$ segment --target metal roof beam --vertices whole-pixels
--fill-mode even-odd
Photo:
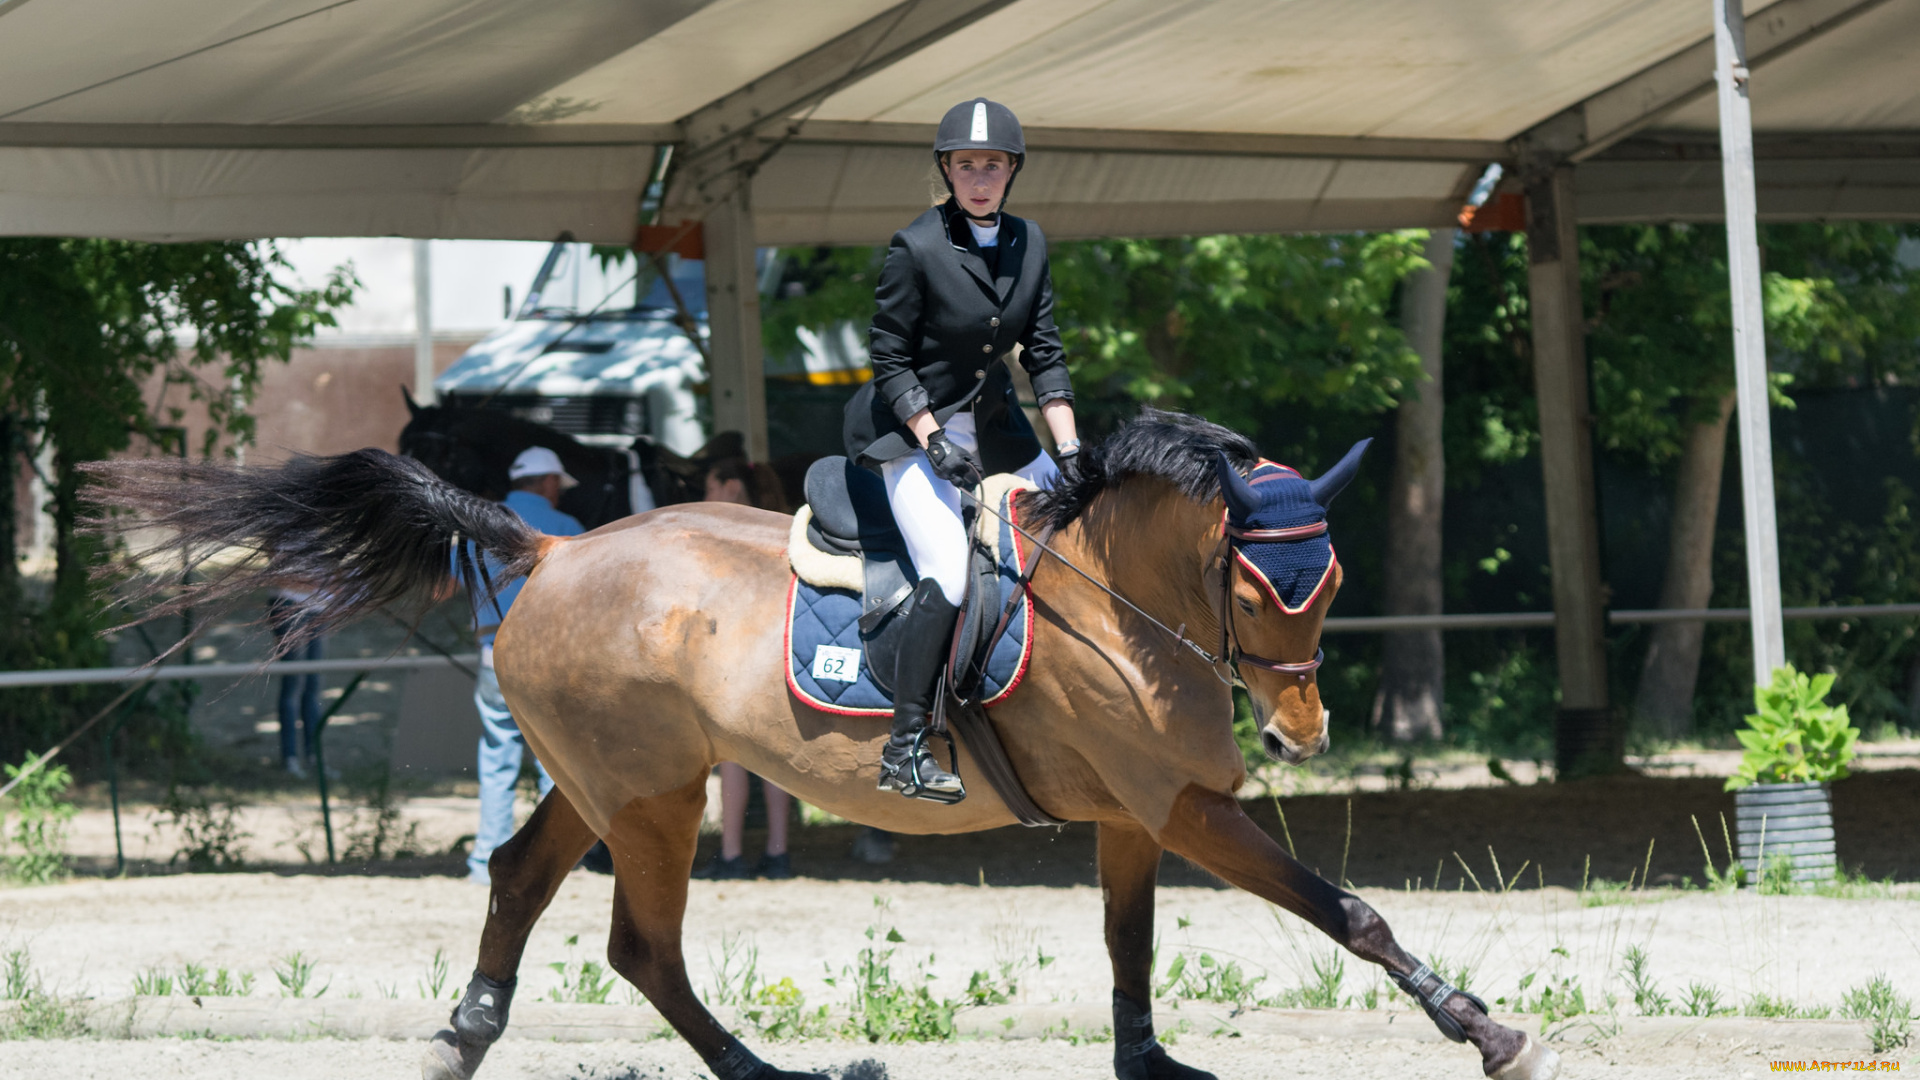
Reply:
[[[685,137],[677,166],[696,187],[737,166],[753,164],[764,151],[760,138],[785,133],[793,114],[971,25],[1015,0],[907,0],[799,57],[683,117],[680,122]]]
[[[1681,107],[1714,91],[1714,41],[1710,34],[1699,41],[1539,123],[1513,140],[1513,153],[1523,164],[1586,160]],[[1774,59],[1879,5],[1887,0],[1780,0],[1747,19],[1746,32],[1749,70]]]
[[[653,145],[679,140],[680,130],[677,124],[568,124],[522,125],[490,124],[392,125],[117,124],[0,122],[0,147],[120,149],[411,149],[538,148]]]
[[[1391,138],[1235,133],[1027,127],[1024,132],[1028,147],[1033,150],[1326,159],[1350,159],[1487,163],[1508,157],[1508,145],[1498,140]],[[800,127],[793,141],[812,144],[910,146],[924,149],[932,144],[936,125],[870,122],[809,121]]]

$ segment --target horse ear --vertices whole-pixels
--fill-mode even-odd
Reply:
[[[421,411],[409,388],[404,382],[401,386],[403,398],[411,416],[417,417]]]
[[[1249,519],[1258,509],[1260,501],[1245,478],[1241,476],[1222,452],[1217,452],[1216,466],[1222,495],[1230,511],[1230,517],[1243,521]]]
[[[1337,464],[1310,483],[1311,494],[1315,502],[1325,508],[1329,507],[1334,498],[1347,486],[1357,472],[1361,459],[1373,440],[1369,438],[1357,442]]]

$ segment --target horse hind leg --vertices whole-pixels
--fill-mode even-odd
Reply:
[[[1174,1061],[1154,1037],[1151,1014],[1154,901],[1157,873],[1163,850],[1145,829],[1134,824],[1101,822],[1098,832],[1097,859],[1099,880],[1105,903],[1105,934],[1114,974],[1114,1067],[1117,1080],[1217,1080],[1212,1074]]]
[[[615,815],[607,842],[613,857],[616,885],[608,952],[609,965],[641,991],[702,1059],[715,1080],[829,1080],[824,1074],[782,1071],[765,1064],[717,1022],[692,990],[682,955],[682,925],[700,818],[705,804],[705,771],[683,788],[654,797],[636,799]]]
[[[1180,795],[1158,837],[1162,844],[1236,886],[1266,899],[1307,920],[1357,956],[1383,967],[1399,981],[1426,967],[1399,945],[1384,919],[1365,902],[1317,876],[1289,856],[1245,814],[1231,796],[1190,787]],[[1481,1053],[1483,1073],[1495,1080],[1554,1080],[1559,1071],[1559,1055],[1531,1036],[1496,1023],[1465,994],[1453,993],[1442,1001],[1434,1021],[1448,1037],[1471,1042]],[[1422,973],[1418,992],[1438,994],[1442,980]]]
[[[473,978],[450,1020],[451,1027],[434,1034],[422,1064],[423,1080],[470,1080],[494,1041],[504,1032],[517,979],[517,972],[530,932],[573,867],[597,838],[557,787],[542,800],[524,826],[489,856],[490,902]]]

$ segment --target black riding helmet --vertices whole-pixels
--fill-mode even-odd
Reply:
[[[934,148],[936,166],[943,155],[951,151],[966,149],[998,150],[1011,155],[1013,171],[1005,193],[1010,194],[1012,184],[1024,164],[1025,146],[1023,132],[1019,121],[1012,111],[1002,104],[980,97],[954,106],[945,114],[938,128]],[[950,194],[954,193],[952,183],[943,168],[942,175]]]

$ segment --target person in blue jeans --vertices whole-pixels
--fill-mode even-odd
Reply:
[[[322,676],[317,673],[283,676],[278,699],[280,750],[284,768],[292,777],[305,777],[304,760],[311,758],[321,714],[320,696]],[[268,625],[277,643],[296,630],[304,617],[303,608],[312,592],[280,588],[269,600]],[[282,656],[283,661],[318,660],[324,658],[324,639],[317,636]]]
[[[503,585],[490,603],[475,602],[475,627],[482,657],[476,682],[475,701],[483,727],[478,746],[478,774],[480,793],[480,819],[469,861],[469,882],[490,885],[488,861],[492,851],[510,838],[514,831],[515,785],[520,775],[526,743],[501,694],[493,663],[494,636],[525,580],[516,579]],[[508,470],[512,489],[502,503],[535,529],[552,536],[575,536],[584,531],[579,521],[557,509],[560,492],[576,483],[551,449],[535,446],[521,453]],[[545,769],[536,759],[540,793],[543,798],[553,785]]]

